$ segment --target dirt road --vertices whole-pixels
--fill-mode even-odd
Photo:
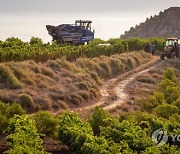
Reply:
[[[129,99],[129,95],[126,89],[130,83],[137,78],[140,75],[152,69],[161,65],[162,65],[163,61],[159,61],[159,57],[154,57],[154,59],[136,68],[131,71],[125,73],[121,75],[106,82],[100,91],[101,95],[101,98],[97,101],[89,105],[82,107],[78,109],[75,109],[75,112],[77,112],[81,114],[87,114],[90,109],[91,111],[94,107],[99,106],[106,110],[110,110],[117,107],[118,106],[125,102]]]

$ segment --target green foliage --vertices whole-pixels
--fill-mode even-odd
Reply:
[[[163,104],[165,105],[160,105],[155,108],[154,107],[154,111],[158,117],[163,117],[168,119],[169,117],[170,116],[176,113],[179,113],[179,109],[175,106],[167,104]]]
[[[74,151],[78,153],[81,153],[81,148],[86,139],[87,135],[88,134],[92,135],[93,133],[91,128],[89,124],[81,121],[81,120],[77,114],[71,113],[66,112],[59,116],[59,126],[58,133],[59,139],[69,146]]]
[[[13,103],[12,105],[8,105],[8,107],[6,109],[6,115],[9,120],[11,118],[15,115],[23,115],[25,112],[22,108],[18,103]]]
[[[148,99],[144,99],[141,104],[141,109],[150,113],[152,112],[153,108],[157,107],[158,105],[165,104],[165,100],[164,95],[162,92],[156,91],[158,92],[155,92],[153,96],[152,96]]]
[[[33,119],[35,120],[36,126],[37,129],[39,134],[44,134],[46,136],[55,137],[57,133],[57,119],[54,118],[52,114],[53,113],[51,113],[47,111],[40,111],[34,114],[36,115],[33,115]]]
[[[150,112],[150,114],[153,110],[154,112],[157,116],[163,117],[168,119],[172,114],[179,113],[180,111],[179,99],[180,93],[180,89],[179,85],[176,81],[176,77],[174,73],[173,69],[169,68],[165,70],[163,74],[163,79],[158,86],[158,88],[156,92],[148,99],[145,99],[142,103],[141,109],[144,111]]]
[[[143,153],[141,154],[150,153],[161,153],[161,151],[166,152],[166,149],[169,153],[171,148],[174,154],[178,151],[178,147],[177,147],[175,142],[171,143],[171,145],[167,145],[163,146],[159,149],[152,141],[151,136],[154,131],[161,128],[165,128],[171,136],[173,134],[178,134],[180,129],[180,124],[175,121],[173,122],[169,120],[162,118],[158,118],[153,115],[145,113],[139,111],[134,113],[133,115],[131,114],[122,115],[119,119],[115,118],[111,118],[106,112],[99,108],[96,108],[91,116],[89,120],[90,126],[87,122],[83,122],[76,114],[66,112],[59,116],[59,139],[70,147],[72,151],[79,154],[80,153],[90,154],[93,153],[108,153],[106,154],[115,153]],[[99,136],[92,132],[92,128],[94,132],[94,130],[98,130]],[[128,120],[122,120],[126,118]]]
[[[14,116],[15,115],[23,115],[25,112],[18,103],[14,103],[10,105],[11,104],[5,104],[5,103],[0,101],[0,134],[3,134],[4,133],[6,129],[8,124],[8,120]]]
[[[0,113],[0,134],[3,134],[6,128],[7,128],[8,122],[7,117],[3,115]]]
[[[32,37],[29,43],[30,45],[34,45],[41,46],[43,45],[43,41],[39,38],[35,37]]]
[[[26,153],[32,153],[41,154],[45,153],[45,152],[42,146],[42,141],[40,138],[39,134],[38,134],[35,126],[35,122],[27,116],[20,116],[16,115],[11,119],[10,120],[7,131],[6,132],[8,136],[7,135],[7,139],[9,143],[10,149],[5,152],[9,154]]]
[[[162,48],[162,39],[155,38],[153,39],[145,39],[135,38],[127,40],[115,39],[111,39],[107,41],[104,41],[100,39],[95,39],[88,44],[89,45],[79,46],[74,46],[66,44],[62,45],[58,44],[57,43],[56,41],[52,42],[51,46],[50,43],[44,44],[40,38],[32,37],[30,41],[31,42],[24,42],[17,38],[8,38],[5,42],[1,41],[0,44],[0,61],[19,61],[32,59],[36,61],[42,61],[53,60],[57,58],[67,57],[65,58],[73,61],[80,57],[88,57],[90,58],[99,56],[104,55],[108,56],[128,51],[143,50],[147,42],[153,42],[156,44],[157,50],[163,49]],[[106,43],[110,43],[110,45],[99,45],[100,43],[102,44]]]
[[[163,79],[168,79],[174,82],[176,82],[176,77],[173,69],[171,68],[167,68],[163,73]]]
[[[109,115],[101,108],[100,107],[96,107],[93,112],[89,119],[89,123],[91,124],[92,129],[95,136],[98,135],[96,136],[100,136],[100,126],[105,126],[109,124],[107,123],[111,120]]]

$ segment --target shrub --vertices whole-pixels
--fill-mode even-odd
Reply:
[[[10,66],[13,71],[14,75],[19,79],[25,78],[26,76],[25,72],[21,69],[18,68],[14,66]]]
[[[158,86],[158,91],[165,93],[165,91],[168,86],[171,87],[175,87],[176,85],[174,82],[168,79],[163,79],[165,80],[162,80],[160,84]]]
[[[179,112],[178,108],[175,106],[174,106],[167,104],[163,104],[165,105],[160,105],[155,108],[154,108],[153,112],[154,111],[158,117],[163,117],[167,119],[172,115]]]
[[[103,68],[103,69],[105,73],[106,74],[101,74],[101,78],[102,77],[106,79],[113,77],[112,76],[111,68],[108,63],[109,62],[101,61],[99,64],[100,67]]]
[[[143,100],[142,99],[141,106],[142,111],[143,110],[151,113],[153,109],[154,108],[158,106],[167,103],[165,101],[164,94],[161,92],[155,92],[154,95],[147,99]]]
[[[7,106],[6,111],[6,115],[9,120],[11,118],[14,117],[14,115],[23,115],[25,112],[22,108],[18,103],[14,103],[12,104]]]
[[[180,88],[176,87],[172,87],[168,86],[165,91],[164,93],[165,97],[167,103],[170,104],[177,100],[180,95]]]
[[[6,112],[7,105],[4,103],[0,101],[0,114],[5,114]]]
[[[177,113],[173,114],[169,117],[169,119],[172,123],[173,122],[180,123],[180,115]]]
[[[14,89],[21,88],[22,85],[21,84],[18,79],[14,76],[13,72],[9,69],[10,68],[4,65],[5,64],[0,64],[0,81],[5,87]]]
[[[9,143],[10,149],[7,151],[6,152],[10,154],[21,153],[29,153],[44,154],[45,152],[42,146],[42,142],[43,142],[40,138],[39,134],[38,134],[35,126],[35,122],[27,116],[20,116],[16,115],[10,120],[7,131],[7,140]]]
[[[99,83],[99,78],[96,72],[91,71],[90,74],[91,78],[95,81],[97,82],[95,83]]]
[[[50,67],[55,71],[59,71],[60,69],[60,65],[55,61],[50,60],[47,62],[47,66]]]
[[[52,113],[51,113],[47,111],[40,111],[36,113],[33,117],[34,121],[35,120],[37,131],[38,129],[38,133],[43,134],[47,136],[49,136],[54,137],[57,133],[57,120],[53,117]]]
[[[174,105],[180,110],[180,95],[179,98],[175,101]]]
[[[109,63],[110,63],[111,68],[113,76],[114,75],[120,74],[123,70],[123,67],[121,61],[115,58],[111,58]]]
[[[49,77],[53,78],[54,76],[53,70],[52,72],[49,68],[43,68],[41,69],[42,73],[43,74]]]
[[[5,129],[6,129],[8,124],[8,120],[7,120],[6,116],[5,116],[0,113],[0,135],[4,133]]]
[[[163,79],[168,79],[174,82],[176,82],[176,77],[173,69],[171,68],[167,68],[163,73]]]
[[[88,134],[92,135],[93,133],[91,128],[89,124],[81,121],[81,120],[78,115],[77,115],[73,113],[64,112],[64,113],[60,115],[58,119],[59,119],[59,123],[58,132],[59,140],[63,142],[67,145],[70,146],[70,149],[77,153],[82,153],[81,148],[86,139],[86,138]]]
[[[69,108],[68,104],[66,102],[59,100],[58,103],[59,104],[61,108],[65,110]]]
[[[80,82],[76,84],[77,86],[80,90],[84,90],[88,91],[89,89],[89,87],[87,83],[83,82]]]
[[[127,62],[127,69],[130,70],[134,68],[136,64],[136,62],[134,61],[135,60],[130,57],[128,57]]]
[[[85,100],[88,101],[90,98],[89,93],[85,91],[81,91],[77,93]]]
[[[106,121],[110,118],[109,116],[104,110],[99,107],[96,107],[93,112],[90,118],[89,117],[89,122],[91,125],[94,135],[95,135],[99,136],[100,134],[100,126],[106,126],[108,121]]]
[[[30,113],[34,112],[34,111],[36,107],[33,100],[31,96],[27,94],[20,94],[19,97],[18,102],[19,100],[19,102],[23,108],[24,109],[28,112]]]

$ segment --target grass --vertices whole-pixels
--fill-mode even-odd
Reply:
[[[36,106],[31,96],[27,94],[20,94],[18,97],[18,101],[24,110],[25,110],[29,113],[33,113],[35,110]]]
[[[65,110],[69,108],[79,106],[84,103],[87,103],[100,96],[100,87],[105,81],[133,68],[146,60],[147,60],[148,55],[143,53],[143,57],[140,53],[128,53],[124,54],[108,56],[103,56],[90,59],[86,58],[80,58],[73,62],[66,61],[64,58],[56,60],[50,60],[44,63],[37,63],[33,61],[15,62],[9,62],[5,64],[0,64],[0,85],[1,89],[0,94],[0,98],[8,102],[12,102],[20,100],[19,102],[23,105],[27,112],[33,112],[39,110],[53,110],[51,111]],[[30,91],[33,93],[26,93],[26,91]]]
[[[4,86],[5,87],[11,89],[18,89],[22,87],[22,84],[20,82],[13,73],[11,69],[7,66],[4,64],[0,64],[0,84],[1,82]]]

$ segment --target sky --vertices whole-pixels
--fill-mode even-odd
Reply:
[[[180,0],[102,0],[50,0],[0,0],[0,40],[4,40],[3,41],[9,37],[17,37],[25,41],[29,41],[32,36],[36,37],[40,37],[44,42],[50,42],[52,38],[48,33],[45,26],[47,25],[58,25],[67,23],[72,24],[78,19],[92,20],[93,23],[92,26],[95,31],[95,37],[100,38],[106,40],[110,38],[117,38],[127,30],[128,30],[141,22],[145,22],[146,18],[154,15],[171,7],[180,7]]]

